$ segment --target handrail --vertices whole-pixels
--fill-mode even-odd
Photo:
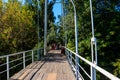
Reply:
[[[5,58],[7,56],[12,56],[16,55],[21,54],[24,52],[27,53],[25,52],[29,52],[33,50],[26,50],[28,51],[24,51],[11,54],[0,56],[0,58]]]
[[[34,51],[41,50],[43,49],[35,49],[33,50],[29,50],[16,53],[6,55],[0,56],[0,59],[7,59],[4,61],[7,61],[1,64],[0,63],[0,67],[6,66],[6,69],[5,69],[1,71],[0,70],[0,75],[4,73],[8,74],[7,75],[7,80],[9,80],[10,75],[9,72],[9,71],[15,67],[20,65],[23,64],[23,68],[27,67],[26,66],[26,62],[30,60],[31,60],[32,63],[34,60],[34,56],[35,58],[34,54],[35,56]],[[17,55],[20,55],[19,58],[15,58],[14,60],[10,60],[11,56],[12,57]],[[10,66],[10,64],[15,62],[21,60],[21,62],[16,64],[12,66]],[[30,54],[26,54],[29,52],[32,52]],[[37,54],[36,53],[36,55],[37,55]]]
[[[80,58],[81,60],[85,62],[98,71],[104,75],[108,78],[112,80],[120,80],[120,79],[107,71],[100,67],[94,64],[81,56],[77,54],[71,50],[65,47],[64,48],[69,51],[73,54]]]

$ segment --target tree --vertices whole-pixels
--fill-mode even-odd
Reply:
[[[31,49],[32,49],[34,45],[35,46],[37,40],[36,27],[34,27],[34,22],[32,16],[33,18],[34,12],[30,11],[27,6],[21,6],[19,2],[15,1],[14,2],[10,1],[4,5],[4,11],[1,11],[2,16],[1,17],[0,30],[1,30],[0,34],[1,40],[1,48],[0,46],[1,53],[6,54],[8,54],[20,51]]]
[[[119,41],[120,43],[120,37],[119,33],[120,27],[118,27],[120,22],[119,21],[120,16],[118,11],[115,10],[115,6],[118,5],[118,1],[117,0],[113,1],[105,0],[99,0],[98,2],[94,1],[93,2],[93,9],[94,17],[95,35],[96,39],[97,37],[98,49],[98,65],[107,70],[110,72],[115,72],[115,74],[119,76],[119,71],[117,72],[115,71],[119,69],[118,62],[120,61],[118,60],[120,56],[120,49],[119,51],[120,46]],[[91,60],[91,55],[90,40],[92,36],[91,33],[91,23],[90,8],[89,1],[87,0],[77,0],[79,1],[74,1],[76,8],[77,12],[78,28],[78,33],[79,47],[79,51],[80,55],[84,57],[89,60]],[[71,31],[75,28],[69,28],[70,26],[74,26],[72,22],[71,23],[72,19],[69,19],[69,18],[74,15],[68,16],[71,14],[73,14],[73,9],[71,3],[69,3],[65,8],[70,12],[64,17],[68,17],[64,19],[66,19],[67,29],[69,31],[66,31],[67,35],[67,36],[70,41],[68,41],[68,46],[69,48],[73,48],[74,41],[74,31]],[[105,79],[104,77],[100,77],[100,79]],[[113,65],[112,63],[113,61],[114,63]],[[115,70],[112,69],[116,68],[115,69]],[[73,50],[75,49],[71,49]],[[109,61],[110,63],[108,63]],[[86,69],[88,69],[87,67]]]

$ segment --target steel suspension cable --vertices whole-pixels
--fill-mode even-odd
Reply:
[[[94,26],[93,13],[92,4],[92,0],[90,0],[90,6],[91,18],[92,32],[91,45],[91,51],[92,63],[96,65],[97,65],[97,43],[94,33]],[[91,65],[91,80],[96,80],[96,72],[95,67],[94,69]]]

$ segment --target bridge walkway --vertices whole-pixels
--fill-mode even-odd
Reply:
[[[26,68],[13,75],[10,79],[11,80],[75,80],[75,77],[71,68],[67,60],[65,55],[60,53],[62,52],[59,50],[52,50],[50,51],[49,51],[47,55],[40,61],[36,61],[27,66]]]

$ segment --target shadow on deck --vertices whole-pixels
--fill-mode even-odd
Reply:
[[[11,77],[10,80],[75,80],[75,77],[70,67],[65,55],[60,53],[62,52],[59,50],[52,50],[50,51],[49,51],[47,55],[40,61],[36,61],[27,66],[26,68],[20,71]]]

